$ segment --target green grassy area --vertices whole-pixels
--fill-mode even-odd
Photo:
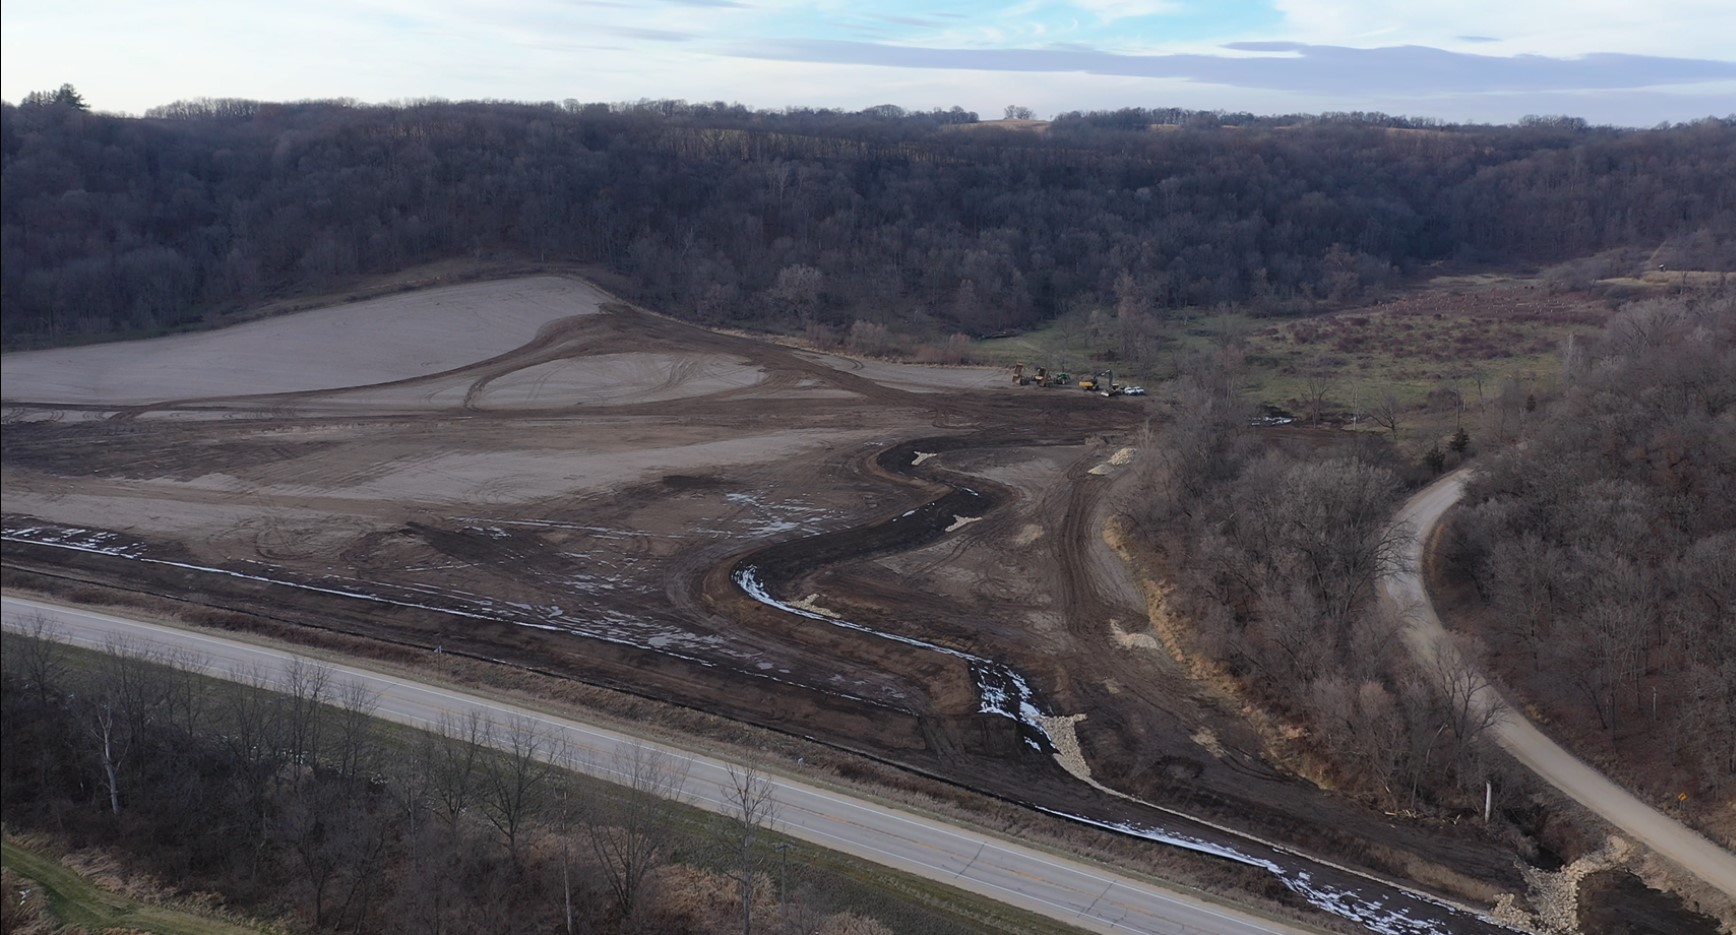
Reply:
[[[1503,288],[1538,284],[1542,278],[1535,272],[1525,273],[1486,271],[1473,273],[1435,275],[1427,280],[1427,288],[1434,290],[1451,290]]]
[[[1420,438],[1451,432],[1462,418],[1472,432],[1505,386],[1542,394],[1554,388],[1562,372],[1563,350],[1573,336],[1586,337],[1599,331],[1608,309],[1584,298],[1553,295],[1528,281],[1502,276],[1455,277],[1436,288],[1394,298],[1373,306],[1283,318],[1256,317],[1248,309],[1174,310],[1154,316],[1154,351],[1142,362],[1102,362],[1113,343],[1113,335],[1091,336],[1086,315],[1077,312],[1023,335],[980,341],[972,350],[979,359],[1007,367],[1016,362],[1080,372],[1110,366],[1121,381],[1154,384],[1174,376],[1185,361],[1201,353],[1234,347],[1224,358],[1239,360],[1236,372],[1249,401],[1301,414],[1312,383],[1325,380],[1326,410],[1333,421],[1361,420],[1384,395],[1392,394],[1405,409]],[[1445,402],[1456,392],[1465,410]]]
[[[0,843],[0,864],[19,876],[28,879],[45,891],[50,912],[58,923],[91,931],[114,929],[149,932],[158,935],[257,935],[270,929],[241,924],[196,913],[147,903],[103,889],[53,858],[8,838]]]
[[[1174,376],[1179,359],[1243,338],[1265,323],[1242,309],[1186,310],[1154,322],[1156,351],[1148,361],[1104,361],[1102,356],[1114,346],[1111,340],[1093,340],[1083,315],[1072,313],[1036,329],[1014,336],[981,340],[972,346],[972,357],[982,362],[1006,366],[1021,362],[1032,368],[1043,366],[1083,375],[1105,367],[1114,369],[1119,381],[1152,383]]]
[[[1511,378],[1527,384],[1553,380],[1561,371],[1561,351],[1570,334],[1588,335],[1595,326],[1551,321],[1519,321],[1475,313],[1435,316],[1380,309],[1339,312],[1317,318],[1268,325],[1248,336],[1249,356],[1263,400],[1279,406],[1303,393],[1303,384],[1311,371],[1323,371],[1338,388],[1334,398],[1368,396],[1391,387],[1405,403],[1421,403],[1431,390],[1449,387],[1470,398],[1480,381],[1486,397]]]

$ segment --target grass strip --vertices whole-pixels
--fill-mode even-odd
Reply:
[[[59,923],[92,931],[115,929],[150,932],[156,935],[257,935],[268,930],[243,925],[183,910],[143,902],[101,888],[50,856],[29,849],[8,838],[0,842],[0,864],[44,889],[52,914]]]

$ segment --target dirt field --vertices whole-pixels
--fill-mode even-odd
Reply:
[[[1400,879],[1422,880],[1466,901],[1521,886],[1511,856],[1470,828],[1425,828],[1372,813],[1272,768],[1238,715],[1183,674],[1151,638],[1138,586],[1102,539],[1103,524],[1125,493],[1133,433],[1154,411],[1148,400],[1013,387],[999,370],[902,366],[811,354],[697,329],[620,305],[581,281],[544,277],[431,290],[156,341],[6,356],[3,455],[5,564],[15,568],[193,599],[220,608],[538,669],[772,727],[1067,815],[1270,870],[1277,893],[1395,932],[1476,931],[1484,923],[1243,834]]]

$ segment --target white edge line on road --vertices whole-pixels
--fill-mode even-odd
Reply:
[[[599,739],[617,745],[631,745],[673,756],[685,764],[727,769],[735,765],[720,757],[706,757],[661,741],[642,740],[615,730],[541,712],[512,703],[353,666],[164,624],[135,620],[70,606],[6,595],[5,602],[144,631],[169,639],[201,643],[279,664],[300,661],[364,682],[381,684],[469,708],[492,709],[574,735]],[[1276,921],[1245,916],[1192,897],[1129,878],[1093,872],[1087,867],[998,839],[988,832],[972,833],[932,818],[906,814],[774,774],[770,780],[785,791],[862,812],[879,820],[889,819],[1074,876],[1095,886],[1120,884],[1159,902],[1217,919],[1224,924],[1260,932],[1302,931]],[[1129,907],[1114,900],[1110,902],[1125,911],[1120,919],[1084,914],[1088,911],[1035,896],[992,881],[966,875],[975,862],[955,872],[947,867],[900,855],[866,843],[855,843],[824,830],[798,825],[782,828],[786,834],[838,850],[850,850],[827,843],[832,841],[888,858],[874,861],[899,868],[890,861],[947,874],[950,878],[1017,897],[1000,901],[1050,907],[1054,912],[1042,913],[1062,921],[1093,923],[1124,931],[1126,911],[1151,912],[1151,907]],[[383,718],[425,730],[436,723],[408,714]],[[568,763],[566,767],[608,781],[604,769],[593,764]],[[226,676],[213,671],[203,674],[235,682],[242,672],[233,666]],[[924,850],[937,850],[932,843],[908,836],[903,839]],[[107,642],[88,637],[77,642],[100,650]],[[689,798],[707,806],[724,803],[694,795]],[[810,808],[797,810],[819,818],[829,817]],[[855,827],[888,833],[856,821],[848,822]]]

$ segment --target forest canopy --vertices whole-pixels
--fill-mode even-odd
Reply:
[[[370,107],[343,100],[277,104],[235,99],[186,100],[131,117],[92,113],[70,85],[0,109],[3,341],[9,346],[173,326],[284,294],[321,291],[350,277],[485,253],[609,267],[635,285],[635,298],[698,321],[784,327],[869,321],[984,335],[1034,325],[1073,308],[1108,306],[1132,296],[1152,310],[1242,302],[1277,311],[1355,298],[1431,261],[1550,262],[1622,246],[1670,244],[1699,268],[1729,269],[1736,239],[1736,117],[1637,131],[1595,127],[1567,118],[1535,118],[1514,126],[1449,126],[1376,114],[1273,117],[1164,109],[1065,114],[1038,130],[1005,128],[961,109],[753,110],[740,105],[650,101],[630,105],[422,101]]]

